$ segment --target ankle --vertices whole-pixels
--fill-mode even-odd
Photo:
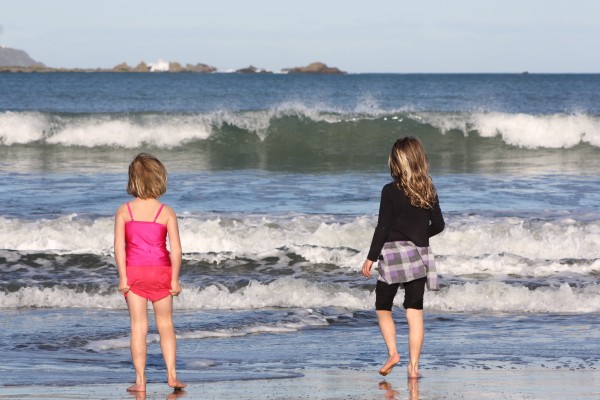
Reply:
[[[418,363],[410,363],[410,361],[407,367],[409,374],[417,374],[418,372]]]
[[[168,371],[167,373],[167,377],[169,381],[175,381],[177,380],[177,376],[176,371]]]

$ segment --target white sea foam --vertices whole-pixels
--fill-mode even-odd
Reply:
[[[197,140],[203,140],[209,137],[213,131],[209,121],[200,119],[185,118],[181,120],[140,124],[127,119],[111,120],[97,120],[93,119],[74,124],[68,125],[46,140],[50,144],[59,144],[67,146],[95,147],[100,146],[110,146],[126,148],[135,148],[141,145],[169,148],[179,146],[187,142]]]
[[[105,146],[135,148],[145,145],[167,148],[178,147],[190,142],[206,140],[225,125],[236,127],[255,134],[264,141],[274,120],[289,116],[294,116],[314,122],[338,123],[344,121],[371,120],[388,117],[400,122],[407,118],[436,127],[443,133],[453,130],[458,130],[464,133],[474,132],[483,138],[499,136],[508,144],[526,148],[568,148],[584,142],[600,148],[600,118],[585,114],[567,114],[537,115],[490,112],[462,113],[408,113],[404,110],[388,111],[380,109],[378,103],[367,95],[351,111],[329,108],[323,105],[307,105],[301,102],[285,102],[266,110],[232,112],[223,109],[200,114],[166,114],[110,115],[102,114],[69,117],[33,112],[0,112],[0,144],[8,145],[38,142],[68,146],[96,147]]]
[[[29,143],[41,140],[45,137],[44,133],[50,123],[48,117],[44,114],[32,112],[26,113],[19,113],[7,111],[0,113],[0,144],[8,145]]]
[[[126,304],[122,295],[115,291],[115,292],[108,295],[105,294],[84,292],[59,286],[45,288],[31,287],[22,287],[18,291],[8,293],[0,292],[0,308],[82,308],[105,309],[126,309]]]
[[[8,145],[41,142],[66,146],[96,147],[101,146],[128,148],[137,148],[143,145],[167,148],[182,146],[189,142],[205,140],[213,135],[215,130],[227,125],[233,126],[256,134],[261,140],[265,139],[272,120],[288,116],[297,116],[311,120],[334,123],[344,119],[332,112],[322,112],[298,102],[286,102],[269,110],[236,112],[221,110],[200,114],[187,115],[171,114],[154,114],[114,116],[101,114],[78,117],[68,117],[32,112],[0,112],[0,144]]]
[[[300,255],[309,263],[318,264],[323,263],[336,265],[355,271],[359,270],[368,249],[376,221],[373,217],[361,217],[339,220],[326,216],[255,216],[250,215],[232,219],[215,216],[181,218],[180,226],[182,244],[186,259],[217,262],[238,257],[261,259],[268,256],[284,257],[289,253]],[[435,253],[442,257],[439,268],[445,273],[453,273],[457,268],[462,273],[517,268],[517,273],[529,274],[537,270],[531,266],[569,270],[581,265],[595,270],[592,261],[600,259],[600,221],[580,222],[567,219],[548,222],[513,218],[456,217],[448,219],[445,232],[430,239]],[[100,218],[95,220],[81,219],[74,214],[55,219],[25,220],[0,217],[0,249],[60,253],[111,255],[113,243],[113,218]]]
[[[551,261],[541,260],[533,260],[508,254],[494,254],[475,258],[464,256],[446,256],[441,260],[437,260],[437,271],[445,277],[469,277],[473,276],[479,279],[486,277],[492,279],[523,278],[579,278],[596,274],[600,272],[600,259],[579,261],[571,260],[555,260]]]
[[[78,253],[107,254],[112,253],[112,247],[114,223],[111,218],[102,218],[94,220],[77,219],[75,213],[55,219],[28,220],[12,219],[0,217],[0,248],[24,251],[38,251],[60,253]]]
[[[434,310],[467,312],[482,311],[516,312],[551,313],[595,313],[600,311],[600,285],[594,285],[583,288],[572,288],[568,284],[564,284],[559,287],[541,287],[534,289],[530,289],[524,286],[514,286],[499,282],[485,282],[481,283],[468,283],[464,285],[453,285],[440,292],[426,293],[425,306]]]
[[[425,113],[421,115],[423,121],[445,132],[452,130],[459,130],[466,134],[471,131],[475,131],[482,137],[491,137],[500,136],[507,144],[527,148],[569,148],[581,143],[587,143],[600,148],[600,118],[584,114],[568,114],[539,115],[499,113],[489,113],[455,114]]]
[[[182,308],[233,309],[247,309],[281,307],[301,308],[314,307],[343,307],[353,309],[361,309],[368,303],[372,296],[369,292],[357,289],[347,288],[334,284],[316,284],[302,279],[282,278],[266,284],[253,281],[248,285],[234,292],[230,292],[227,288],[219,286],[212,286],[201,289],[191,289],[181,294]]]
[[[274,323],[260,324],[254,324],[232,328],[208,330],[197,330],[186,332],[177,332],[176,336],[178,340],[194,339],[195,340],[218,338],[225,338],[240,337],[257,334],[282,333],[288,333],[311,327],[319,327],[328,326],[329,324],[326,318],[310,309],[295,311],[292,316],[286,317],[287,321],[286,320]],[[121,348],[128,348],[130,345],[130,340],[128,336],[124,337],[93,341],[87,344],[84,348],[95,351],[103,351]],[[216,365],[213,360],[195,360],[191,366],[195,369],[205,368]],[[147,338],[147,343],[160,342],[160,337],[156,334],[150,334]]]
[[[431,242],[437,254],[477,257],[498,254],[509,254],[533,260],[590,259],[600,259],[600,222],[581,223],[570,219],[563,219],[550,222],[540,221],[530,221],[520,218],[504,218],[492,219],[480,217],[456,218],[450,221],[445,231],[440,235],[432,238]]]
[[[248,310],[270,308],[300,308],[339,307],[342,314],[346,310],[368,310],[373,308],[375,299],[374,291],[346,287],[336,284],[313,283],[303,279],[281,278],[269,283],[252,282],[248,285],[233,292],[224,287],[212,286],[203,288],[185,287],[181,295],[175,300],[174,308],[184,310]],[[594,284],[580,288],[573,288],[568,285],[539,287],[533,289],[523,286],[494,281],[445,286],[440,292],[425,292],[425,307],[430,310],[456,312],[496,312],[571,313],[591,313],[600,312],[600,285]],[[11,293],[0,292],[0,308],[12,309],[26,307],[116,309],[126,309],[124,299],[117,291],[107,294],[88,293],[62,287],[44,288],[27,287]],[[247,327],[238,335],[260,332],[281,332],[300,329],[310,324],[325,325],[326,321],[320,317],[308,318],[298,321],[288,321],[265,328]],[[200,331],[189,337],[198,338],[226,335],[233,336],[235,332],[208,332]],[[395,304],[401,307],[402,295],[396,297]]]

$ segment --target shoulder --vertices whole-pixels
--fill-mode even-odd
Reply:
[[[127,215],[128,213],[128,209],[127,204],[129,203],[123,203],[122,205],[118,207],[116,211],[115,216],[123,215]]]
[[[382,190],[382,195],[391,196],[405,196],[404,191],[398,188],[395,182],[392,181],[384,186]]]
[[[382,193],[390,193],[397,189],[395,183],[392,181],[383,186],[382,191]]]
[[[130,220],[129,212],[128,211],[127,207],[127,203],[125,203],[120,206],[117,209],[115,213],[115,223],[119,225],[122,223],[124,224],[125,222]]]
[[[166,216],[176,218],[176,214],[173,208],[163,203],[163,208],[161,213]]]
[[[435,199],[433,204],[431,208],[434,211],[440,211],[441,213],[440,205],[440,201],[438,196],[436,192],[436,194]]]

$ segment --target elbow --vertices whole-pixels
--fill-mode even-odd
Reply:
[[[182,251],[180,250],[174,250],[176,251],[171,251],[171,254],[177,257],[182,257]]]
[[[442,233],[440,232],[444,231],[445,227],[445,222],[443,221],[439,224],[436,234]]]
[[[182,256],[182,252],[181,248],[173,248],[175,249],[170,249],[170,256],[176,258],[181,258]]]
[[[431,237],[436,235],[442,232],[445,228],[445,223],[442,221],[441,223],[430,226],[430,230],[429,235]]]

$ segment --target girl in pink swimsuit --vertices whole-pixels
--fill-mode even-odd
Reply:
[[[184,388],[185,384],[176,379],[176,341],[172,318],[173,296],[178,296],[181,291],[179,280],[182,253],[176,215],[172,208],[160,203],[157,199],[166,192],[167,173],[163,164],[154,156],[140,152],[129,166],[129,181],[126,191],[136,199],[120,206],[115,215],[114,252],[119,275],[119,290],[126,298],[131,320],[131,352],[136,374],[136,383],[126,390],[134,392],[145,392],[146,388],[145,368],[146,364],[146,338],[148,330],[148,315],[147,311],[148,299],[152,302],[163,355],[166,364],[168,385],[177,390]],[[166,245],[168,237],[170,252]]]

